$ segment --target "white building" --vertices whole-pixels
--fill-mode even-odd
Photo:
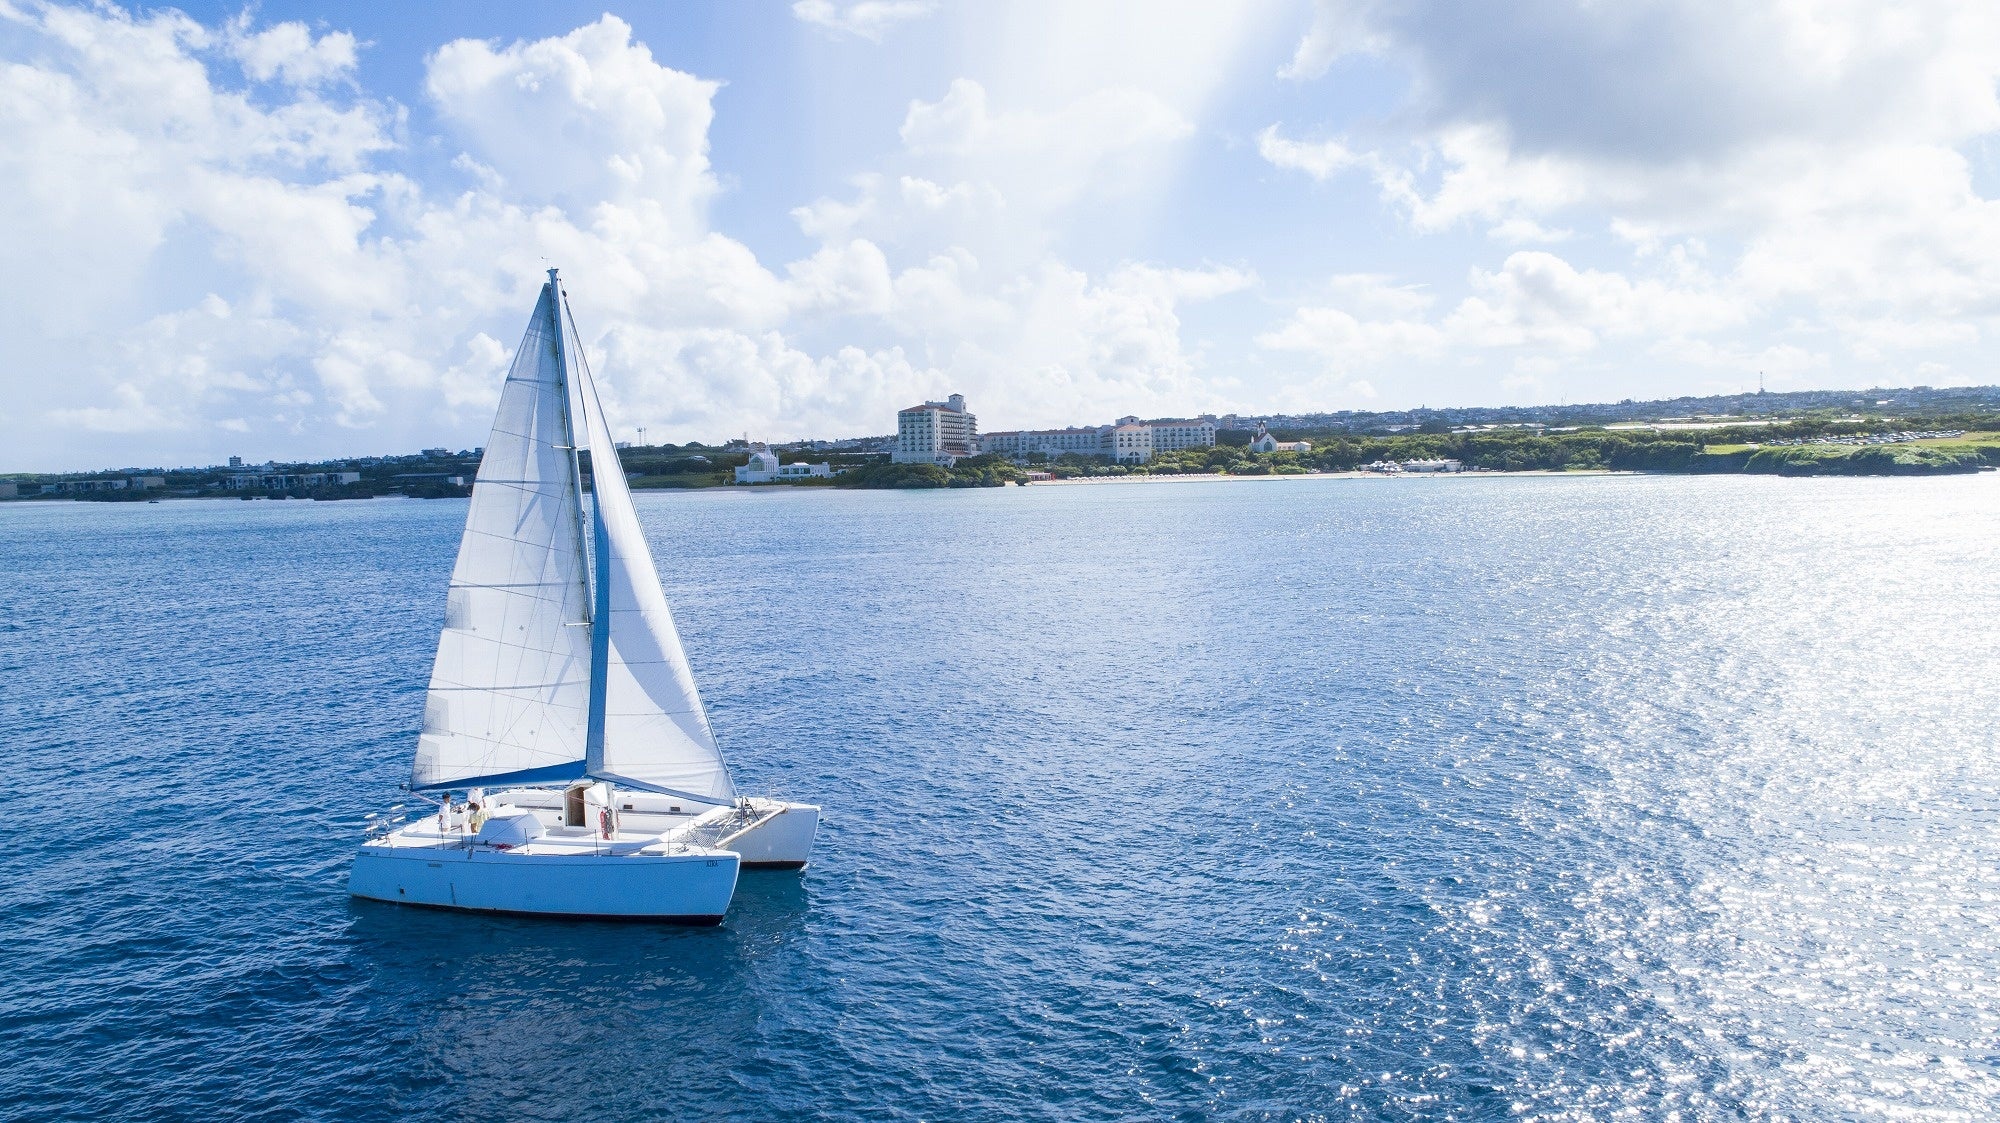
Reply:
[[[734,469],[735,482],[739,484],[756,484],[831,477],[830,463],[813,464],[804,462],[781,465],[776,456],[766,448],[751,454],[747,464]]]
[[[1152,430],[1150,426],[1139,422],[1137,418],[1121,418],[1110,434],[1112,458],[1119,463],[1143,464],[1151,460],[1154,451]]]
[[[1159,419],[1146,422],[1151,430],[1151,447],[1155,453],[1175,451],[1182,449],[1214,446],[1217,427],[1213,418]]]
[[[1054,457],[1072,453],[1089,456],[1105,456],[1107,427],[1091,426],[1049,430],[997,432],[980,436],[980,446],[983,451],[1019,456],[1035,452]]]
[[[1439,472],[1452,473],[1462,471],[1464,466],[1460,460],[1436,458],[1432,459],[1415,459],[1403,461],[1400,466],[1403,472]]]
[[[1300,441],[1284,442],[1278,441],[1269,433],[1265,424],[1260,422],[1248,450],[1254,453],[1297,452],[1308,453],[1313,449],[1310,441]]]
[[[1198,447],[1214,447],[1216,428],[1213,418],[1143,420],[1129,415],[1110,425],[1044,430],[997,432],[980,437],[981,450],[1016,456],[1039,453],[1052,458],[1070,454],[1109,458],[1124,463],[1147,463],[1155,453]]]
[[[928,463],[949,466],[959,458],[977,455],[981,449],[975,418],[967,409],[963,394],[953,394],[944,402],[931,401],[899,411],[897,436],[890,458],[897,463]]]
[[[234,490],[309,490],[357,483],[361,479],[359,472],[345,471],[298,473],[266,471],[233,474],[224,478],[224,487]],[[461,477],[452,477],[449,482],[462,487]]]

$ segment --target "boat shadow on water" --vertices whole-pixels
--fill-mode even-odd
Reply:
[[[375,1009],[405,1011],[385,1023],[384,1049],[419,1063],[392,1066],[382,1093],[397,1113],[500,1118],[569,1118],[577,1110],[574,1087],[616,1086],[636,1102],[667,1102],[690,1094],[727,1096],[753,1063],[741,1051],[770,1031],[777,980],[796,969],[810,921],[811,891],[797,873],[745,874],[724,924],[713,927],[687,927],[627,920],[591,920],[471,913],[351,899],[346,941]]]
[[[450,953],[452,945],[463,944],[470,955],[484,956],[518,950],[525,955],[540,947],[554,954],[589,952],[599,947],[643,949],[637,960],[669,950],[692,961],[708,956],[719,967],[728,948],[743,944],[766,945],[784,942],[804,929],[812,895],[804,877],[797,871],[747,871],[741,875],[725,922],[712,926],[679,925],[638,918],[574,918],[408,906],[356,897],[348,898],[349,937],[363,957],[391,959],[405,951],[423,956]]]

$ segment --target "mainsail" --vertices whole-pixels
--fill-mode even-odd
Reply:
[[[504,388],[496,422],[481,464],[453,578],[412,778],[419,790],[555,782],[583,776],[712,803],[730,803],[736,795],[706,718],[639,524],[603,413],[579,349],[566,346],[563,298],[552,270]],[[593,470],[590,522],[584,519],[576,450],[590,451]]]

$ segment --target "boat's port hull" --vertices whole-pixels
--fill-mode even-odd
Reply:
[[[712,850],[666,855],[523,855],[467,844],[420,846],[373,843],[360,847],[350,874],[350,894],[369,899],[466,911],[582,918],[613,918],[684,924],[719,923],[733,895],[740,863],[735,853]]]

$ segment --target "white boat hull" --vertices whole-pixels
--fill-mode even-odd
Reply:
[[[722,839],[716,845],[740,855],[744,870],[788,870],[805,868],[816,836],[820,810],[819,806],[753,799],[748,802],[760,815],[752,826]]]
[[[466,911],[585,918],[637,919],[668,923],[711,925],[721,923],[735,889],[741,859],[731,851],[688,848],[679,853],[523,853],[446,839],[427,845],[403,832],[361,846],[350,874],[349,893],[367,899]]]

